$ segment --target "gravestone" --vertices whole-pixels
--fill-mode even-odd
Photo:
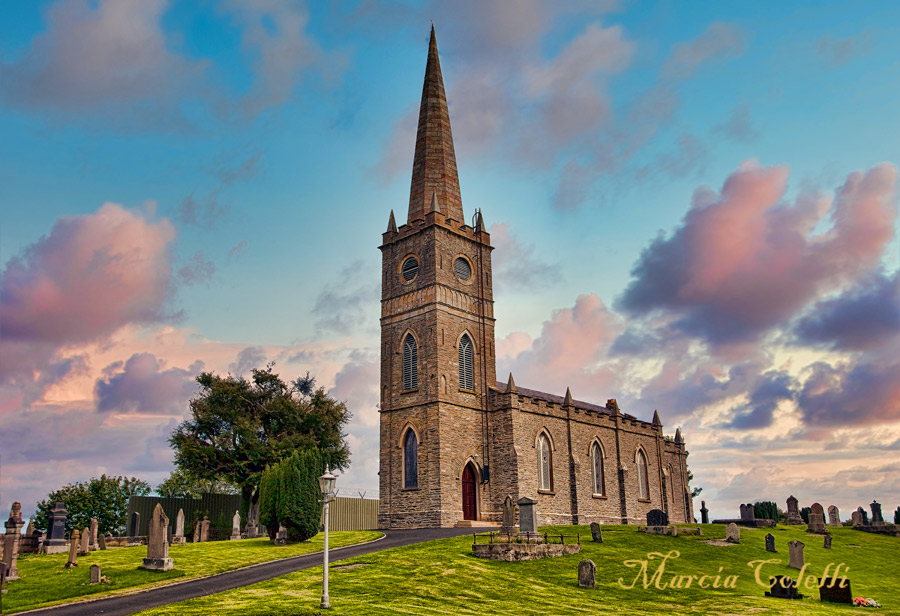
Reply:
[[[708,509],[706,508],[705,501],[701,501],[701,510],[700,508],[701,516],[701,524],[709,524],[709,517],[708,513],[709,513]]]
[[[502,520],[500,532],[503,533],[513,533],[517,532],[515,524],[515,504],[509,494],[504,500],[502,514]]]
[[[175,531],[174,535],[172,539],[172,544],[180,544],[185,543],[184,530],[184,514],[183,509],[180,508],[176,517]]]
[[[798,592],[797,583],[791,578],[787,576],[782,576],[778,575],[770,578],[770,591],[765,592],[765,596],[770,597],[797,600],[802,599],[803,595]]]
[[[241,519],[239,512],[236,509],[232,522],[232,532],[230,540],[241,540],[241,531],[240,527]]]
[[[12,514],[5,524],[6,534],[2,536],[3,546],[2,562],[6,565],[6,575],[8,580],[14,580],[18,579],[17,560],[20,540],[21,536],[19,532],[20,526]]]
[[[282,546],[286,545],[287,541],[287,529],[282,525],[280,525],[276,535],[275,541],[275,545]]]
[[[872,525],[877,526],[883,526],[885,523],[882,516],[882,505],[876,502],[878,501],[873,501],[870,506],[872,513],[872,517],[871,521]]]
[[[739,544],[740,542],[740,528],[736,524],[732,522],[727,525],[726,530],[726,537],[725,539],[727,542]]]
[[[100,534],[98,538],[99,548],[102,551],[107,549],[106,539],[106,535],[102,534]]]
[[[76,528],[73,532],[69,542],[69,549],[68,560],[65,566],[67,568],[71,568],[77,566],[78,546],[80,539],[80,533]]]
[[[869,525],[868,513],[861,506],[857,508],[857,512],[859,512],[862,521],[861,524],[865,526]]]
[[[585,588],[594,588],[596,583],[596,564],[591,560],[585,559],[580,562],[578,569],[578,586]]]
[[[12,503],[10,514],[8,521],[13,521],[17,526],[20,530],[24,524],[22,519],[21,508],[21,503],[17,501]]]
[[[200,528],[200,542],[209,542],[209,532],[210,522],[208,516],[204,516],[203,520],[201,521]]]
[[[826,577],[825,579],[819,577],[820,601],[826,601],[830,602],[852,604],[853,598],[849,579],[843,577],[841,578]]]
[[[668,526],[669,522],[667,513],[659,509],[653,509],[648,512],[646,516],[647,527],[653,526],[656,527],[662,526],[663,527]]]
[[[157,503],[151,516],[148,532],[147,551],[147,557],[143,559],[143,569],[167,571],[173,569],[173,562],[169,555],[169,546],[167,540],[167,528],[169,520],[166,516],[160,503]]]
[[[82,531],[80,540],[78,556],[83,556],[88,555],[90,551],[90,527],[85,527]]]
[[[537,524],[536,513],[534,507],[537,501],[528,497],[522,497],[516,502],[519,507],[520,532],[537,534]]]
[[[740,519],[743,521],[751,521],[755,520],[755,513],[753,504],[740,504]]]
[[[799,512],[798,501],[792,494],[787,500],[787,519],[786,523],[790,525],[796,525],[803,524],[803,520]]]
[[[56,502],[50,513],[47,536],[44,542],[43,551],[48,554],[61,553],[67,551],[67,543],[65,537],[66,529],[65,525],[67,513],[63,502]]]
[[[137,512],[133,512],[130,518],[128,537],[129,535],[129,543],[140,543],[140,513]]]
[[[89,546],[90,550],[97,550],[99,546],[98,545],[98,528],[99,526],[97,517],[92,517],[90,525],[90,537]]]
[[[201,524],[201,520],[196,520],[194,524],[192,542],[197,544],[200,540]]]
[[[817,503],[812,504],[808,517],[807,531],[813,533],[823,533],[827,532],[825,521],[824,510],[821,504]]]
[[[828,506],[828,524],[833,526],[837,526],[841,525],[839,513],[839,509],[834,505]]]
[[[248,512],[248,518],[244,529],[244,533],[247,538],[257,538],[259,535],[259,504],[258,501],[255,503],[251,502]]]
[[[7,578],[6,576],[7,572],[7,568],[6,563],[0,562],[0,594],[7,594],[6,583]]]
[[[853,511],[851,514],[851,522],[854,527],[863,525],[862,514],[858,511]]]
[[[770,552],[777,553],[777,551],[775,548],[775,537],[769,532],[765,537],[765,549]]]
[[[101,581],[101,569],[100,565],[96,564],[92,564],[90,568],[90,584],[99,584]]]
[[[592,540],[593,542],[603,543],[602,532],[601,528],[599,523],[593,521],[590,525]]]
[[[831,549],[832,545],[832,536],[830,535],[825,535],[824,540],[824,546],[823,544],[824,549]]]
[[[788,541],[789,551],[789,563],[788,567],[798,569],[802,569],[804,565],[804,550],[805,544],[798,541]]]

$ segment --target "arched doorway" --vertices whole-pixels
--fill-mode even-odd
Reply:
[[[472,463],[470,461],[465,467],[462,476],[462,498],[463,520],[477,520],[476,472]]]

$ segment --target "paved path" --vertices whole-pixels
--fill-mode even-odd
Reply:
[[[322,553],[318,552],[260,564],[203,578],[125,595],[34,610],[24,613],[53,616],[91,616],[101,614],[107,616],[123,616],[151,608],[217,593],[249,585],[322,564]],[[330,562],[337,561],[391,548],[444,538],[469,534],[489,529],[459,528],[440,528],[436,529],[395,530],[382,531],[386,536],[378,541],[330,550]]]

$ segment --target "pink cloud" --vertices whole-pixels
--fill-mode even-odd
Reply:
[[[7,263],[0,282],[0,303],[2,307],[5,339],[9,341],[47,342],[58,344],[84,342],[110,333],[124,324],[159,322],[165,319],[164,305],[170,293],[171,262],[170,247],[175,238],[175,228],[166,219],[154,223],[116,204],[106,203],[94,214],[60,218],[49,233]]]
[[[164,364],[153,355],[148,353],[134,354],[124,364],[117,362],[104,369],[105,376],[96,382],[95,389],[98,411],[123,413],[132,412],[166,415],[182,416],[188,411],[188,401],[198,390],[195,378],[203,368],[203,362],[197,362],[185,370],[177,368],[164,369]]]

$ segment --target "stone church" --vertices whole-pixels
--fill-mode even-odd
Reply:
[[[603,406],[575,400],[567,389],[564,397],[517,386],[511,373],[505,383],[496,379],[490,236],[478,210],[468,225],[463,210],[449,116],[435,37],[432,27],[422,95],[406,224],[398,227],[392,210],[380,247],[383,262],[382,277],[380,432],[380,528],[441,527],[499,521],[505,496],[535,498],[539,524],[643,523],[649,510],[662,508],[673,522],[692,522],[693,515],[686,463],[687,452],[680,431],[666,439],[657,412],[649,423],[622,412],[613,398]]]

